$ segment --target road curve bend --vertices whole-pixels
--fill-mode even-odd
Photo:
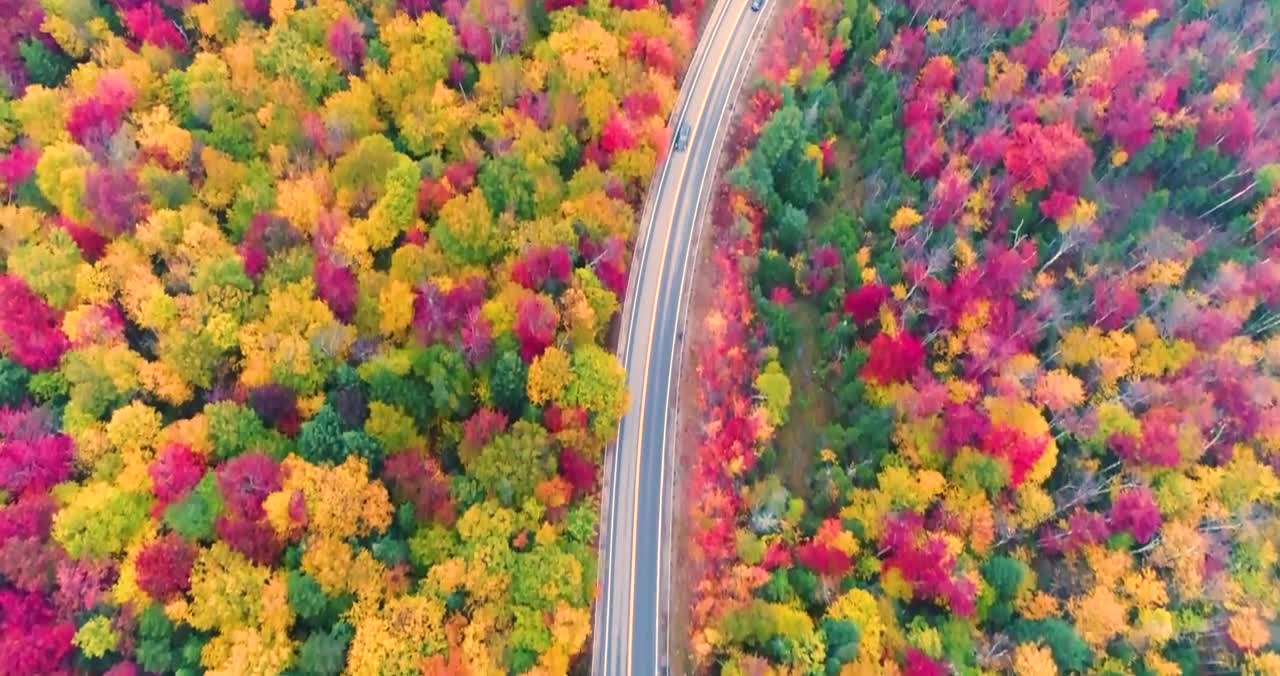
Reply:
[[[697,229],[715,181],[720,148],[729,129],[732,107],[749,66],[756,36],[776,0],[766,0],[763,11],[751,11],[750,0],[717,0],[687,73],[671,123],[673,132],[686,122],[691,130],[685,151],[670,150],[651,185],[638,236],[620,326],[618,351],[626,371],[630,404],[620,424],[619,435],[606,467],[601,518],[599,585],[593,631],[592,673],[601,676],[658,675],[669,651],[665,626],[669,589],[672,463],[668,462],[678,380],[684,301],[698,240]]]

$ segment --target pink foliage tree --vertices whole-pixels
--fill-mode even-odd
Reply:
[[[161,450],[154,461],[148,466],[148,473],[151,479],[153,492],[157,499],[156,510],[162,510],[169,505],[182,499],[201,479],[206,474],[203,457],[184,444],[170,444]]]
[[[161,602],[167,601],[190,588],[190,572],[195,559],[196,549],[177,535],[172,533],[145,546],[139,554],[135,563],[138,586],[152,598]]]
[[[267,496],[281,487],[280,469],[276,462],[264,453],[255,451],[236,456],[217,469],[217,483],[219,490],[232,514],[246,520],[255,521],[266,516],[261,503]]]
[[[40,595],[4,589],[0,589],[0,673],[11,674],[50,674],[63,672],[63,663],[73,647],[71,641],[76,631],[75,625],[58,619],[54,610]]]
[[[1112,503],[1108,516],[1113,532],[1128,531],[1138,543],[1145,544],[1151,540],[1159,529],[1163,521],[1160,510],[1150,489],[1144,486],[1122,490]]]
[[[59,315],[28,287],[22,279],[14,275],[0,274],[0,352],[29,370],[38,371],[55,367],[70,344],[61,330]]]
[[[135,39],[147,44],[184,53],[188,47],[186,37],[178,26],[164,11],[159,5],[153,2],[146,2],[133,9],[127,10],[124,14],[124,25]]]
[[[512,280],[524,287],[533,291],[547,291],[555,293],[564,288],[570,280],[573,267],[572,257],[567,247],[560,245],[553,247],[531,247],[518,258],[512,266],[511,274]]]
[[[553,303],[549,298],[538,294],[529,294],[519,300],[516,311],[515,333],[520,345],[520,353],[525,362],[530,362],[544,351],[554,340],[559,319]]]
[[[420,342],[427,345],[439,342],[457,343],[461,329],[470,320],[473,329],[477,328],[478,319],[472,316],[484,301],[487,285],[483,276],[471,275],[458,281],[446,290],[429,280],[419,287],[414,298],[412,325]]]
[[[879,541],[881,549],[888,551],[883,560],[885,570],[896,569],[911,586],[915,597],[930,599],[944,603],[957,615],[968,617],[974,613],[977,588],[969,578],[954,574],[955,558],[948,552],[945,540],[939,535],[926,532],[922,516],[914,513],[905,513],[889,518]]]
[[[882,332],[870,342],[868,358],[862,369],[862,376],[873,383],[886,384],[909,381],[921,368],[924,361],[924,348],[919,339],[905,330],[894,337]]]
[[[327,35],[327,45],[330,52],[343,70],[351,74],[357,74],[361,70],[366,51],[366,46],[363,34],[363,28],[357,20],[348,16],[341,16],[330,25]]]

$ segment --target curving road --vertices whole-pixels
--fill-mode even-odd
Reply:
[[[666,662],[668,647],[665,625],[668,600],[671,509],[671,468],[667,460],[677,384],[686,289],[698,240],[696,229],[714,184],[720,147],[728,130],[732,106],[748,68],[755,37],[776,0],[768,0],[760,12],[751,11],[748,0],[717,0],[684,82],[672,121],[673,137],[683,121],[691,127],[686,149],[668,154],[650,190],[640,226],[620,327],[619,352],[626,370],[630,404],[621,423],[605,480],[601,522],[599,590],[594,621],[592,674],[607,676],[655,675]]]

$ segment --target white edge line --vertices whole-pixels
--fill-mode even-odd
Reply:
[[[713,173],[712,189],[721,182],[717,178],[723,146],[722,133],[727,135],[731,129],[733,118],[732,110],[736,105],[742,86],[742,67],[745,59],[749,67],[755,59],[746,60],[748,55],[754,57],[756,37],[762,27],[767,25],[772,17],[775,2],[769,2],[769,13],[759,17],[738,57],[731,80],[729,95],[722,103],[711,151],[715,160],[708,169]],[[686,286],[692,274],[688,267],[689,257],[694,250],[701,251],[703,221],[705,214],[704,199],[714,200],[714,190],[708,190],[705,183],[695,203],[693,227],[690,244],[686,249],[682,276],[677,298],[676,327],[685,327],[687,307]],[[666,622],[670,622],[670,574],[671,566],[670,549],[662,539],[666,520],[662,514],[666,484],[666,444],[670,421],[662,427],[661,446],[664,450],[661,457],[660,468],[658,537],[659,548],[657,565],[662,566],[663,550],[668,551],[666,584],[659,583],[659,596],[666,590]],[[684,350],[679,348],[683,342],[672,341],[672,353],[677,366],[666,384],[666,398],[670,412],[672,380],[679,380],[682,374]],[[654,637],[654,655],[660,655],[658,644],[660,635],[665,635],[669,660],[670,644],[670,633],[657,631]],[[723,124],[727,111],[729,115],[729,125]],[[679,421],[678,409],[674,420]]]
[[[633,252],[633,263],[629,271],[627,291],[622,300],[624,304],[634,297],[630,292],[634,290],[647,255],[657,209],[658,195],[662,192],[675,153],[673,149],[667,152],[656,184],[650,185],[639,223],[641,230],[635,244],[644,244]],[[686,112],[691,94],[683,85],[696,80],[705,66],[706,57],[710,50],[711,37],[732,0],[718,0],[714,18],[707,26],[708,30],[695,48],[695,54],[680,90],[680,100],[672,111],[670,119],[676,122],[677,127]],[[605,603],[603,611],[598,610],[593,626],[596,636],[593,642],[599,649],[593,649],[593,667],[597,662],[606,664],[610,646],[607,637],[612,624],[609,604]],[[611,532],[616,522],[616,509],[608,509],[608,524],[603,519],[597,528],[597,589],[601,589],[600,583],[608,573],[607,567],[599,564],[612,560],[612,547],[609,539],[604,536],[603,527],[608,525]],[[622,314],[624,324],[619,324],[619,353],[625,371],[628,367],[629,332],[625,330],[633,324],[637,305],[631,302],[630,315]],[[612,459],[609,486],[616,485],[621,462],[614,451]],[[609,491],[602,481],[600,509],[611,503]],[[603,597],[598,593],[593,600],[599,609]],[[617,435],[620,439],[622,424],[620,420]]]

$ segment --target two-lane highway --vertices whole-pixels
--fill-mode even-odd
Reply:
[[[620,425],[619,436],[606,469],[600,542],[600,593],[596,601],[592,673],[605,676],[658,675],[669,651],[665,624],[669,592],[671,493],[670,433],[676,418],[674,409],[687,282],[692,273],[691,253],[697,249],[699,219],[711,196],[720,148],[728,131],[732,106],[751,60],[749,52],[770,8],[753,12],[747,0],[718,0],[694,55],[670,124],[674,132],[685,122],[691,130],[686,149],[670,151],[650,188],[650,197],[643,214],[621,320],[619,350],[626,371],[630,405]]]

